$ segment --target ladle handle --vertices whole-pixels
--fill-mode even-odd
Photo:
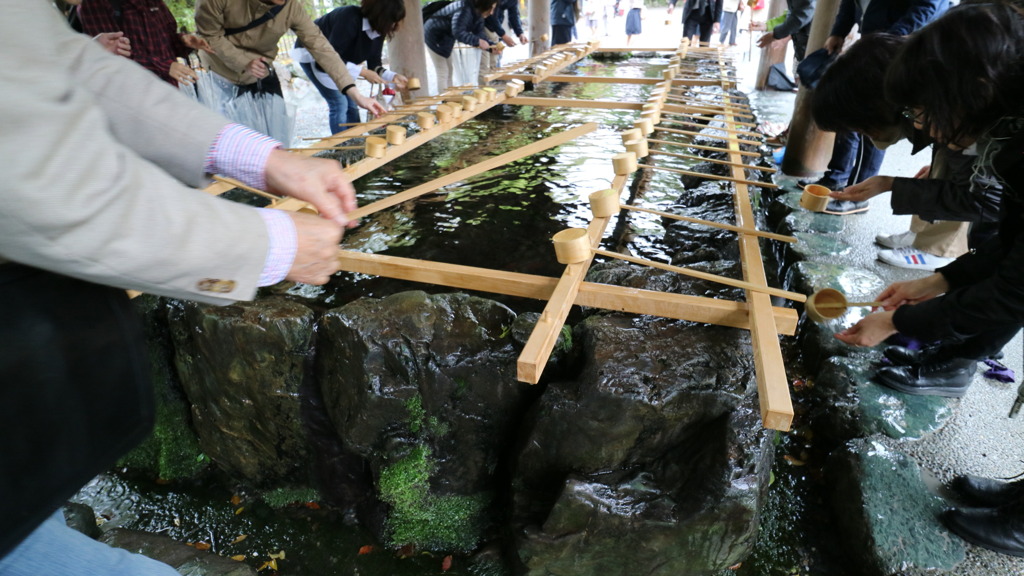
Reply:
[[[859,307],[878,307],[883,306],[883,302],[849,302],[845,304],[836,302],[834,303],[815,304],[817,308],[836,308]]]
[[[806,302],[807,295],[766,286],[762,286],[748,282],[729,278],[713,274],[634,257],[601,249],[593,249],[594,253],[638,264],[661,269],[723,284],[744,289],[776,296],[799,302]]]

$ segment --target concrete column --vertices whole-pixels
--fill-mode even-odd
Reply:
[[[801,85],[795,102],[785,154],[781,167],[783,173],[791,176],[802,177],[816,177],[825,171],[832,154],[834,133],[821,131],[814,123],[810,111],[810,97],[813,91]],[[817,0],[814,18],[811,27],[807,50],[808,54],[822,47],[830,32],[837,12],[840,0]]]

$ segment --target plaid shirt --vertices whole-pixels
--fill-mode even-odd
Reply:
[[[122,14],[120,20],[116,18],[110,0],[84,0],[78,8],[83,33],[92,36],[102,33],[122,31],[131,43],[131,59],[153,72],[166,81],[177,86],[176,82],[169,74],[170,64],[179,56],[187,56],[191,50],[185,45],[177,31],[176,22],[172,14],[162,0],[121,0],[121,8]]]

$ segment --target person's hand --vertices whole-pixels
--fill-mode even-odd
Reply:
[[[374,71],[367,68],[363,68],[360,73],[360,76],[369,82],[373,84],[381,84],[385,81]]]
[[[825,41],[823,46],[830,55],[837,53],[843,47],[844,38],[837,36],[829,36]]]
[[[857,346],[874,346],[879,344],[889,337],[897,332],[892,319],[894,313],[890,311],[871,313],[848,329],[835,334],[836,338],[850,345]]]
[[[489,42],[487,40],[480,38],[482,39],[478,39],[478,47],[482,50],[489,51],[491,46]]]
[[[408,85],[408,78],[401,74],[397,74],[393,77],[392,81],[399,90],[405,90]]]
[[[338,258],[338,247],[344,230],[337,223],[314,215],[295,212],[288,212],[296,227],[298,244],[296,254],[286,279],[295,282],[318,285],[326,284],[332,275],[340,269]]]
[[[201,50],[211,54],[215,53],[214,49],[205,38],[192,34],[182,34],[181,38],[186,47],[196,51]]]
[[[675,8],[675,4],[671,4],[671,2],[668,6],[667,13],[669,15],[673,14],[674,8]]]
[[[516,45],[516,42],[514,37],[507,33],[502,37],[502,39],[506,45],[510,47]]]
[[[830,197],[842,201],[851,201],[858,202],[865,201],[879,194],[890,191],[892,189],[894,178],[889,176],[876,176],[867,179],[862,182],[847,187],[840,191],[834,191],[830,193]]]
[[[881,292],[877,298],[885,310],[890,311],[904,305],[913,305],[931,299],[944,293],[950,288],[948,282],[942,274],[934,273],[926,277],[914,280],[894,283]]]
[[[356,88],[352,88],[348,94],[354,99],[358,106],[370,112],[375,118],[386,113],[386,111],[378,101],[372,98],[366,96],[359,92]]]
[[[929,177],[930,173],[931,165],[925,165],[915,174],[914,178],[919,179],[924,179]]]
[[[720,31],[720,24],[719,22],[715,22],[713,26],[713,28],[712,32],[715,33],[719,33]]]
[[[521,44],[525,44],[529,41],[525,33],[519,35],[518,39]]]
[[[307,157],[275,149],[271,153],[267,161],[264,174],[268,192],[292,197],[312,204],[318,211],[321,217],[332,221],[341,226],[355,226],[355,222],[350,222],[346,214],[356,208],[355,191],[348,177],[343,171],[339,163],[333,160]]]
[[[94,38],[104,49],[113,54],[129,58],[131,57],[131,46],[129,38],[125,37],[123,32],[110,32],[99,34]]]
[[[170,77],[181,84],[190,85],[194,84],[198,79],[198,77],[194,71],[188,66],[177,61],[173,61],[170,65],[169,72]]]
[[[777,41],[781,41],[781,39],[777,39],[772,32],[767,32],[760,37],[757,42],[757,46],[760,48],[767,48],[773,43]]]
[[[266,78],[269,74],[269,70],[263,57],[259,57],[249,62],[245,70],[251,75],[259,79]]]

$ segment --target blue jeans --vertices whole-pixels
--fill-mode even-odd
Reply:
[[[729,37],[729,45],[737,45],[737,33],[739,12],[733,12],[723,11],[720,23],[720,32],[719,43],[725,43],[727,36]]]
[[[841,187],[859,183],[872,176],[877,175],[884,158],[885,153],[874,146],[868,137],[858,133],[840,132],[835,135],[834,145],[831,159],[825,176],[831,178]]]
[[[338,90],[326,87],[315,77],[312,63],[299,63],[308,78],[327,102],[329,110],[329,126],[332,134],[340,132],[348,128],[341,125],[347,123],[360,123],[359,107],[353,99],[347,97]]]
[[[66,525],[62,510],[58,511],[44,522],[14,549],[0,560],[0,576],[93,576],[99,574],[106,576],[180,576],[177,571],[168,565],[141,555],[112,547],[92,539]]]

